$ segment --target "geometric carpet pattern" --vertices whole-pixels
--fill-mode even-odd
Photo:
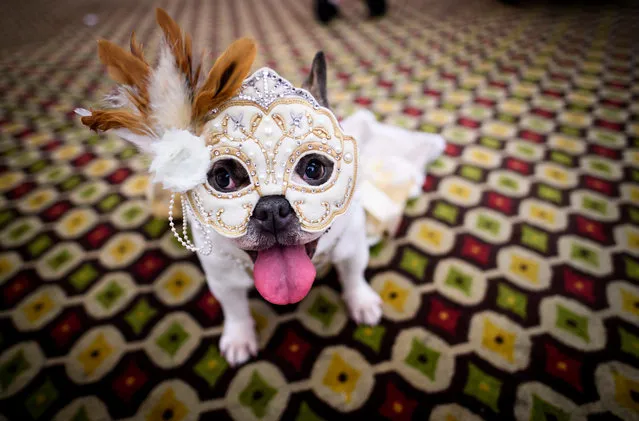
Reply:
[[[92,27],[60,22],[38,42],[1,47],[0,77],[0,419],[5,420],[332,420],[357,418],[403,420],[639,420],[639,76],[638,9],[632,6],[528,3],[512,8],[493,1],[391,1],[389,17],[367,22],[360,2],[345,2],[342,19],[324,28],[313,22],[310,0],[227,1],[159,2],[202,45],[217,53],[238,36],[251,34],[261,43],[256,66],[267,64],[294,81],[301,81],[316,50],[324,49],[329,61],[329,97],[337,115],[345,117],[359,107],[370,109],[383,122],[443,135],[447,141],[446,153],[429,167],[423,195],[409,203],[397,237],[373,247],[367,278],[384,300],[384,318],[377,327],[358,326],[347,316],[334,270],[327,269],[301,304],[282,307],[269,305],[253,291],[250,305],[259,333],[260,355],[237,369],[228,366],[217,347],[223,324],[220,305],[207,289],[197,258],[173,240],[167,221],[151,217],[145,198],[147,160],[119,138],[91,133],[78,122],[72,108],[96,103],[111,86],[98,60],[93,40],[101,36],[124,45],[133,29],[154,57],[159,38],[151,2],[97,7],[99,23]]]

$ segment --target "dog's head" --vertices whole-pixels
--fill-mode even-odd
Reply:
[[[321,51],[315,57],[303,89],[296,88],[270,69],[260,69],[246,80],[239,94],[213,111],[210,120],[204,125],[201,136],[208,139],[213,159],[205,182],[186,193],[191,207],[200,221],[233,240],[238,247],[248,252],[255,262],[254,275],[257,290],[270,302],[280,304],[297,302],[307,294],[315,277],[315,270],[311,262],[318,240],[337,216],[345,212],[352,196],[357,172],[357,147],[355,141],[342,133],[339,123],[328,107],[326,95],[326,62]]]
[[[346,211],[352,198],[357,176],[357,146],[354,139],[344,134],[336,118],[329,108],[326,93],[326,60],[321,52],[316,55],[303,89],[297,88],[272,70],[264,67],[246,79],[256,53],[254,42],[246,39],[236,41],[217,60],[204,79],[192,65],[190,39],[165,12],[158,10],[158,22],[166,35],[155,70],[146,63],[140,47],[132,37],[131,54],[108,42],[100,42],[100,56],[113,78],[121,84],[117,93],[111,97],[115,109],[92,111],[83,110],[83,123],[96,130],[113,130],[152,155],[151,173],[170,190],[181,194],[187,211],[195,220],[194,229],[202,229],[204,237],[218,234],[231,238],[239,248],[247,251],[255,261],[254,275],[257,289],[270,302],[280,304],[297,302],[307,294],[315,277],[315,270],[311,261],[318,240],[337,217]]]

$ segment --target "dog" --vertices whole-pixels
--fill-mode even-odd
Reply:
[[[157,20],[165,35],[156,70],[146,63],[141,47],[132,35],[130,53],[107,41],[99,41],[99,55],[113,79],[121,85],[111,98],[111,108],[104,110],[76,110],[85,125],[96,131],[111,131],[153,156],[150,170],[165,189],[171,191],[171,210],[175,207],[173,192],[181,196],[184,222],[192,226],[193,243],[176,232],[172,210],[169,215],[173,232],[183,244],[198,254],[209,287],[221,306],[224,316],[224,326],[219,345],[230,366],[241,364],[257,354],[258,342],[248,299],[248,290],[255,286],[265,299],[274,304],[289,304],[301,301],[307,294],[316,276],[316,264],[331,262],[336,269],[342,286],[344,300],[355,323],[377,325],[382,315],[381,299],[366,281],[364,273],[369,257],[365,212],[356,194],[357,174],[357,143],[341,130],[329,107],[326,91],[327,65],[323,52],[316,53],[303,89],[296,88],[272,71],[264,68],[245,80],[255,56],[256,45],[249,39],[236,40],[217,61],[204,79],[194,66],[190,39],[163,10],[157,9]],[[275,146],[264,140],[274,129],[284,134]],[[254,92],[263,84],[266,91],[257,93],[250,104],[246,106],[247,91]],[[250,121],[245,121],[243,109],[254,113]],[[223,111],[230,100],[235,108]]]

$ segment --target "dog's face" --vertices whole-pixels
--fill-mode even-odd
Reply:
[[[254,276],[257,289],[268,301],[278,304],[299,302],[308,292],[315,277],[315,270],[311,261],[319,238],[328,229],[334,213],[339,214],[347,207],[354,183],[356,159],[356,149],[353,140],[342,139],[337,147],[335,142],[342,138],[323,128],[336,123],[306,105],[294,103],[279,105],[264,115],[247,118],[247,111],[241,108],[234,109],[216,120],[218,129],[226,138],[237,139],[248,134],[254,141],[237,150],[225,146],[212,150],[216,157],[208,174],[208,185],[218,198],[220,193],[226,197],[252,197],[255,202],[251,213],[247,212],[246,201],[242,199],[244,208],[235,210],[234,214],[250,216],[240,224],[236,223],[239,219],[227,222],[220,217],[222,228],[235,227],[240,235],[228,235],[237,246],[248,253],[255,262]],[[322,107],[329,108],[326,96],[326,64],[323,54],[318,53],[313,62],[311,72],[304,86]],[[263,175],[259,168],[254,169],[249,165],[251,150],[254,157],[264,154],[268,157]],[[273,131],[267,125],[277,125],[287,139],[272,137]],[[288,186],[286,196],[277,190],[280,185]],[[253,132],[245,127],[250,125],[258,128]],[[255,145],[260,145],[261,149],[254,150]]]

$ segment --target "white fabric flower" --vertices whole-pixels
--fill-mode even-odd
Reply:
[[[168,130],[163,136],[161,140],[152,143],[151,148],[153,155],[150,170],[154,177],[154,181],[162,183],[166,189],[176,192],[185,192],[206,181],[210,162],[210,155],[204,140],[185,130]]]

